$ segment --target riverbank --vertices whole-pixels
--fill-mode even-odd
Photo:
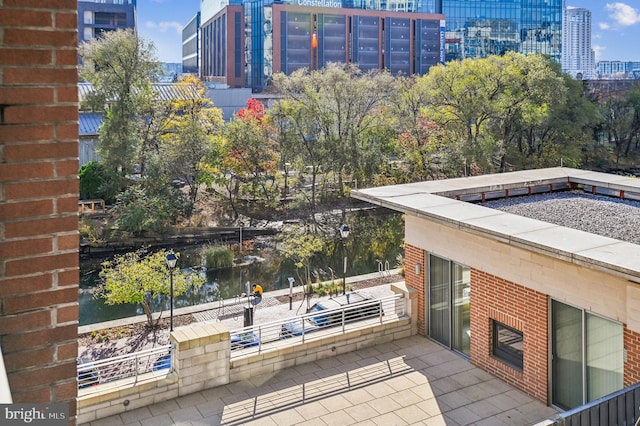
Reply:
[[[146,315],[138,316],[79,327],[78,356],[86,359],[97,360],[169,344],[169,318],[164,316],[158,329],[150,330],[146,327]],[[246,298],[237,298],[182,308],[174,310],[174,328],[202,321],[218,321],[223,323],[231,330],[242,328],[244,319],[243,314]],[[302,286],[297,286],[292,289],[292,298],[290,304],[289,289],[283,289],[264,293],[263,300],[254,311],[254,324],[299,315],[307,310]],[[404,280],[398,268],[383,274],[374,273],[346,278],[347,289],[352,291],[361,290],[372,292],[376,298],[391,294],[390,285]],[[314,303],[318,295],[309,303]],[[168,312],[163,313],[168,317]]]

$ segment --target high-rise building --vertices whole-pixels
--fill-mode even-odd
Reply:
[[[563,18],[562,41],[562,50],[561,61],[562,69],[573,77],[579,79],[590,79],[594,78],[595,70],[595,54],[591,46],[591,12],[583,8],[567,7],[564,11]]]
[[[78,0],[78,44],[99,37],[102,33],[119,29],[136,28],[137,23],[136,4],[136,0]]]
[[[426,0],[421,11],[440,13],[444,14],[446,21],[446,60],[450,60],[501,55],[508,51],[515,51],[525,54],[542,53],[560,62],[561,46],[562,12],[564,0]]]
[[[199,55],[200,47],[200,19],[201,15],[198,11],[191,20],[183,27],[182,34],[182,72],[185,73],[198,75],[199,71],[200,59]]]
[[[319,69],[329,62],[354,63],[364,70],[386,69],[395,74],[425,74],[431,66],[444,62],[444,15],[419,13],[413,0],[384,1],[358,0],[284,0],[277,3],[272,0],[232,0],[230,4],[216,0],[204,0],[202,4],[202,43],[201,76],[204,80],[224,84],[230,87],[249,87],[258,92],[267,87],[273,74],[279,72],[290,73],[300,68]]]

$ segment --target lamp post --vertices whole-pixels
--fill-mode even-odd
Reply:
[[[290,164],[289,162],[285,162],[284,165],[285,180],[284,181],[284,197],[286,201],[288,194],[288,173]]]
[[[347,266],[346,243],[346,239],[348,238],[350,230],[347,224],[342,224],[339,228],[339,230],[342,242],[343,266],[343,278],[342,283],[343,295],[346,294],[346,278]]]
[[[173,332],[173,308],[174,304],[173,299],[174,294],[173,273],[175,267],[178,259],[177,255],[171,250],[166,256],[166,262],[167,266],[170,271],[170,331]]]

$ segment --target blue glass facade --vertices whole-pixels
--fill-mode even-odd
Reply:
[[[515,51],[526,54],[535,53],[546,54],[558,61],[560,61],[563,0],[435,0],[441,3],[433,5],[436,10],[441,8],[446,20],[446,60],[451,60],[478,57],[485,57],[492,54],[501,55],[508,51]]]

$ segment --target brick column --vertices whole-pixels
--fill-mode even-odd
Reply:
[[[0,340],[13,400],[17,403],[68,403],[72,423],[75,415],[78,308],[78,175],[77,34],[77,0],[0,0]]]
[[[421,335],[426,335],[426,330],[425,305],[426,301],[425,286],[426,278],[425,252],[421,248],[406,244],[405,247],[405,280],[407,287],[414,289],[417,293],[417,332]],[[416,275],[416,264],[421,265]]]

